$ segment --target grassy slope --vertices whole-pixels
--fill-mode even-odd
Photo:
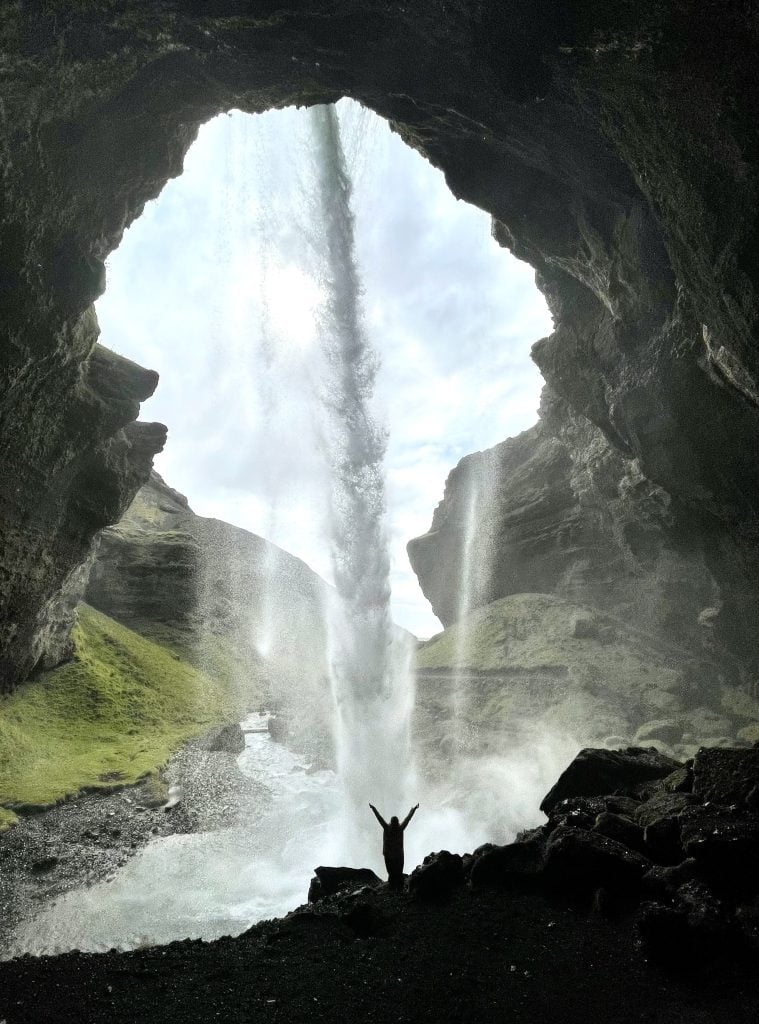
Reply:
[[[678,664],[685,652],[664,649],[618,621],[552,596],[540,594],[520,594],[507,597],[477,610],[427,643],[417,654],[418,668],[463,667],[484,671],[520,666],[527,668],[570,666],[577,672],[586,673],[589,681],[611,680],[623,673],[629,681],[632,674],[642,687],[651,685],[648,675],[655,667],[658,687],[668,690],[676,685]],[[596,629],[609,628],[608,636],[575,636],[577,619],[596,624]]]
[[[693,652],[653,639],[619,620],[550,595],[518,593],[479,609],[425,644],[417,653],[416,668],[432,672],[431,677],[418,677],[419,701],[430,708],[430,714],[442,714],[450,700],[442,678],[434,675],[435,670],[460,668],[475,672],[464,687],[465,715],[473,726],[497,729],[499,725],[520,720],[537,720],[546,715],[585,741],[592,726],[594,740],[616,733],[629,739],[639,724],[675,717],[694,738],[683,742],[697,744],[725,734],[724,718],[731,720],[731,729],[744,726],[739,735],[750,741],[759,718],[759,702],[737,689],[717,683],[719,666],[715,666],[715,685],[706,708],[704,694],[692,693],[688,679],[688,664]],[[528,673],[543,669],[566,671],[565,681],[551,688],[544,680],[531,685]],[[506,680],[476,676],[476,672],[507,670]]]
[[[184,740],[215,724],[239,718],[256,699],[255,682],[245,693],[235,692],[178,658],[175,654],[125,628],[87,606],[81,606],[75,634],[76,660],[47,673],[0,702],[0,806],[0,828],[14,820],[7,808],[17,804],[50,804],[85,787],[105,787],[117,782],[132,782],[159,767]]]
[[[527,670],[522,678],[510,676],[506,684],[497,679],[470,679],[465,688],[465,716],[474,727],[495,730],[519,720],[537,721],[546,715],[585,741],[589,724],[593,722],[601,736],[627,730],[628,718],[651,719],[670,713],[680,706],[679,693],[683,676],[671,652],[654,648],[650,641],[603,615],[552,596],[539,594],[511,595],[477,610],[424,645],[417,654],[416,668],[430,670],[460,668],[482,672],[504,669],[511,673]],[[441,684],[419,678],[418,691],[421,703],[430,705],[432,712],[446,698]],[[545,683],[531,683],[529,673],[540,669],[568,672],[565,681],[547,689]],[[577,619],[595,623],[597,629],[607,629],[606,636],[575,636]]]

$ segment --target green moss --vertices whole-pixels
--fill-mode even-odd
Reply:
[[[466,680],[459,698],[464,701],[467,720],[476,727],[493,728],[520,718],[535,721],[550,709],[552,718],[577,735],[585,736],[592,721],[600,734],[619,732],[623,719],[635,720],[658,717],[679,706],[684,682],[682,667],[688,653],[657,643],[620,621],[550,595],[518,593],[478,609],[422,646],[416,656],[416,669],[427,670],[428,677],[420,677],[418,691],[423,702],[450,703],[458,668]]]
[[[257,698],[255,692],[234,690],[182,660],[177,655],[125,628],[87,606],[82,606],[74,633],[75,661],[45,674],[0,702],[0,805],[50,804],[86,787],[107,788],[116,783],[131,783],[156,769],[188,738],[215,724],[241,717]]]
[[[0,806],[0,833],[6,830],[16,824],[18,819],[15,813]]]

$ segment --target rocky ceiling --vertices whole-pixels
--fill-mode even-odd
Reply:
[[[0,10],[0,158],[3,176],[0,242],[2,333],[0,356],[0,689],[9,689],[38,664],[53,663],[65,648],[75,577],[96,531],[120,516],[166,438],[161,425],[135,423],[140,402],[155,388],[156,376],[99,348],[92,303],[105,287],[104,261],[127,226],[180,168],[198,125],[220,111],[323,102],[348,94],[393,121],[405,140],[443,169],[453,193],[493,213],[498,240],[535,267],[557,323],[555,332],[536,346],[535,355],[561,416],[594,425],[647,494],[657,489],[661,518],[700,540],[717,590],[714,605],[734,648],[751,644],[756,622],[759,396],[757,200],[757,42],[759,18],[751,1],[515,0],[495,5],[487,0],[290,0],[9,0]]]

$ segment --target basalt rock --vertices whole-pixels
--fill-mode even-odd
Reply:
[[[128,225],[180,167],[200,122],[233,107],[252,112],[289,103],[327,102],[347,93],[393,121],[398,133],[444,171],[453,194],[491,212],[499,242],[534,266],[555,318],[555,329],[533,354],[562,409],[544,412],[540,430],[507,450],[508,478],[520,481],[475,539],[487,551],[491,534],[500,554],[499,587],[529,570],[530,552],[547,588],[574,588],[658,625],[721,650],[727,665],[749,685],[756,665],[759,393],[757,210],[757,78],[753,62],[759,31],[750,6],[678,0],[617,5],[588,0],[560,6],[548,0],[485,5],[467,0],[445,5],[313,0],[295,5],[127,0],[117,8],[65,0],[54,7],[6,3],[0,13],[4,60],[0,298],[2,302],[0,552],[3,596],[0,659],[4,688],[24,677],[39,657],[40,615],[102,527],[117,519],[162,437],[158,429],[132,427],[136,399],[117,391],[123,368],[101,366],[93,352],[97,331],[90,306],[105,287],[105,261]],[[454,536],[439,551],[461,549]]]
[[[741,804],[749,801],[759,779],[759,749],[744,750],[738,749],[716,749],[704,748],[697,753],[693,765],[693,791],[700,799],[723,805]]]
[[[445,850],[426,855],[421,865],[414,869],[409,879],[409,891],[419,900],[438,900],[445,899],[456,888],[464,884],[464,867],[462,857]]]
[[[679,764],[655,749],[632,748],[616,751],[586,748],[580,752],[563,773],[541,803],[541,810],[550,813],[560,801],[572,797],[592,797],[631,789],[638,784],[667,777]]]
[[[309,902],[316,902],[324,898],[339,893],[368,886],[373,887],[383,884],[381,880],[371,869],[360,868],[321,866],[316,868],[314,877],[311,881],[308,896]]]

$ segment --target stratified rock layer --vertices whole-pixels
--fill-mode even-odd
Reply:
[[[169,648],[239,692],[260,675],[268,681],[264,696],[270,710],[275,708],[282,714],[286,731],[295,728],[299,734],[310,733],[311,744],[323,745],[329,730],[330,709],[325,611],[330,588],[305,563],[256,535],[228,523],[195,515],[184,496],[170,487],[153,471],[118,525],[103,532],[86,591],[87,602],[129,628]]]
[[[444,625],[453,624],[472,611],[512,594],[548,593],[614,616],[658,641],[679,643],[693,674],[717,681],[717,675],[750,692],[759,669],[759,641],[755,626],[759,618],[759,559],[754,538],[730,530],[712,516],[685,504],[643,475],[640,460],[624,457],[590,421],[575,413],[547,387],[541,402],[541,420],[535,427],[486,451],[466,456],[449,475],[443,499],[435,511],[430,532],[409,542],[409,554],[423,590]],[[592,616],[576,624],[579,637],[585,624],[588,639],[600,639]],[[709,662],[720,661],[718,674]]]
[[[347,93],[393,121],[404,138],[444,170],[453,193],[492,212],[497,239],[535,266],[557,326],[536,348],[536,359],[553,391],[566,401],[574,425],[590,421],[628,468],[616,476],[641,492],[665,493],[684,541],[704,534],[703,555],[717,587],[713,630],[727,651],[745,644],[756,607],[753,563],[757,532],[759,391],[757,219],[757,21],[752,6],[688,0],[611,5],[594,0],[562,5],[548,0],[487,5],[475,0],[400,5],[352,0],[271,3],[125,0],[118,8],[63,0],[54,7],[7,3],[0,14],[3,53],[3,125],[0,134],[4,203],[0,217],[2,348],[0,555],[4,600],[0,658],[6,688],[38,661],[43,608],[83,555],[90,537],[123,510],[130,450],[155,451],[158,438],[118,432],[135,415],[91,397],[94,334],[90,305],[104,287],[104,261],[126,227],[180,166],[199,123],[220,111],[329,101]],[[100,394],[119,373],[97,371]]]

